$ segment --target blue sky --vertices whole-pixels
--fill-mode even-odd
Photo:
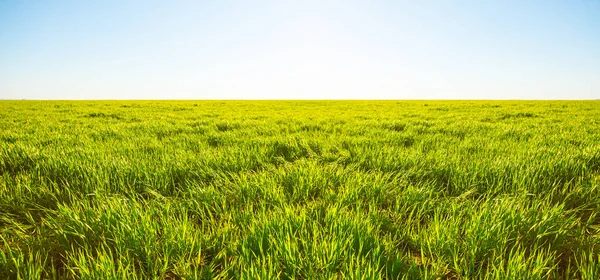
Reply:
[[[297,0],[131,1],[47,1],[43,0],[23,1],[0,0],[0,98],[24,99],[600,99],[600,0],[409,1]]]

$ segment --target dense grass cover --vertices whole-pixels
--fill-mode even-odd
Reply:
[[[0,112],[0,279],[208,279],[212,278],[247,279],[600,279],[600,102],[366,101],[181,101],[65,102],[1,101]]]

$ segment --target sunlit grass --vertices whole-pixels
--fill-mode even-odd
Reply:
[[[374,101],[137,101],[69,102],[1,101],[0,110],[0,279],[13,279],[355,279],[598,279],[600,275],[600,102]]]

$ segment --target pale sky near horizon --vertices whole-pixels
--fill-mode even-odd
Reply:
[[[600,99],[600,0],[475,0],[439,1],[269,0],[160,1],[0,0],[0,99]]]

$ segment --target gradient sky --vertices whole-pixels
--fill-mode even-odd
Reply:
[[[132,1],[0,0],[0,98],[9,99],[349,99],[600,99],[600,0],[536,0],[410,1],[296,0]]]

